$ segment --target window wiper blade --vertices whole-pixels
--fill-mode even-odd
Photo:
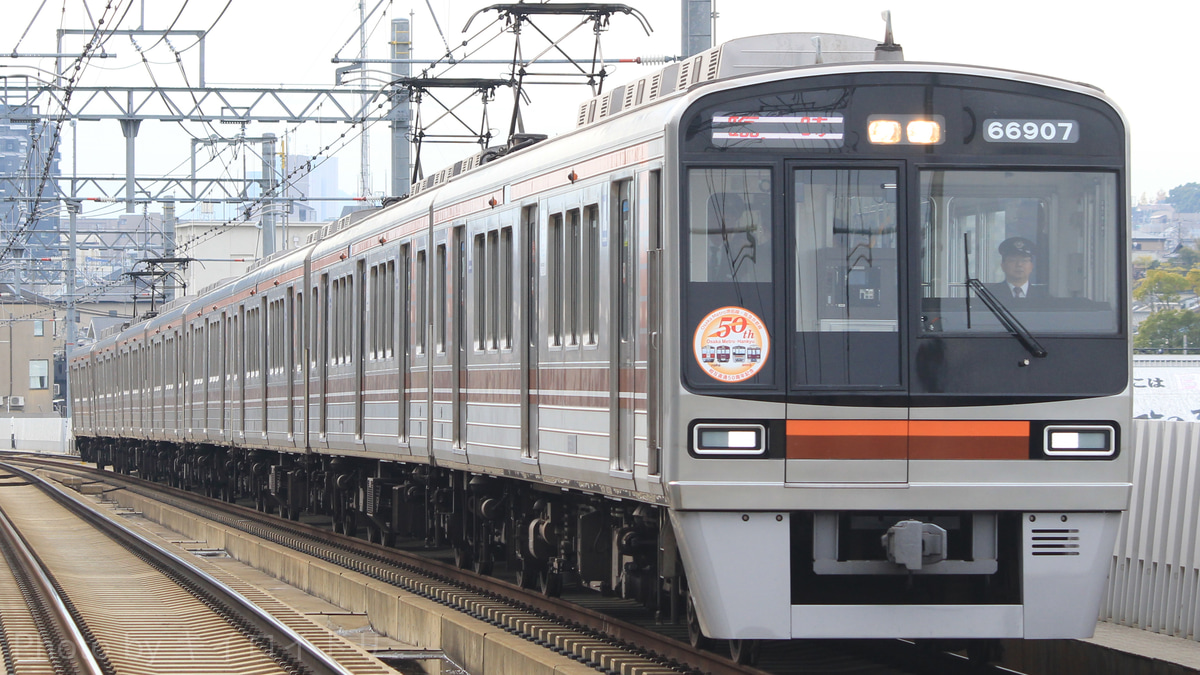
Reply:
[[[978,278],[967,278],[968,289],[974,289],[977,295],[1011,334],[1018,339],[1031,355],[1038,358],[1044,358],[1049,354],[1030,332],[1016,317]],[[969,290],[967,300],[969,304]]]

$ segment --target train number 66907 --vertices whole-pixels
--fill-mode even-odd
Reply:
[[[1071,120],[990,119],[986,119],[984,123],[985,134],[984,139],[989,142],[1012,143],[1075,143],[1079,140],[1078,122]]]

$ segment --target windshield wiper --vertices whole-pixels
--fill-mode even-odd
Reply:
[[[979,297],[989,309],[1012,335],[1018,339],[1021,343],[1034,357],[1044,358],[1049,354],[1030,332],[1002,302],[978,279],[968,278],[966,283],[970,289],[974,289]],[[969,290],[967,300],[969,308]]]
[[[970,269],[970,244],[969,233],[963,233],[964,249],[964,268],[966,279],[967,293],[965,297],[967,325],[970,329],[970,290],[973,289],[988,308],[1000,321],[1010,334],[1017,338],[1030,354],[1037,358],[1044,358],[1049,354],[1030,332],[1002,302],[978,279],[971,276]]]

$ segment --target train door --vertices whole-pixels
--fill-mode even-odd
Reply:
[[[250,379],[250,372],[247,368],[246,349],[246,322],[247,314],[245,304],[238,307],[238,349],[236,353],[238,357],[238,438],[242,441],[246,441],[246,381]]]
[[[255,346],[257,363],[255,368],[260,383],[259,412],[261,439],[267,439],[269,430],[269,413],[268,404],[269,398],[268,389],[270,367],[268,346],[269,342],[268,337],[270,329],[268,322],[268,299],[264,293],[259,302],[259,306],[255,318]]]
[[[319,297],[319,305],[315,308],[319,315],[319,320],[317,333],[318,345],[318,386],[319,426],[318,430],[320,439],[325,443],[328,432],[328,408],[327,391],[330,353],[329,348],[329,330],[330,282],[328,272],[321,275],[320,289],[319,294],[314,294],[314,301]]]
[[[221,375],[220,395],[222,408],[220,420],[221,436],[223,440],[228,441],[232,440],[232,421],[231,406],[232,398],[230,385],[236,364],[236,347],[234,341],[236,322],[235,316],[227,311],[222,313],[222,322],[224,331],[223,350],[222,358],[223,368]]]
[[[640,180],[641,200],[641,211],[648,236],[647,273],[647,387],[647,473],[652,476],[660,475],[661,469],[662,416],[661,412],[662,384],[662,313],[662,229],[661,206],[661,170],[654,170],[642,175]]]
[[[631,472],[634,466],[634,414],[636,402],[636,390],[635,381],[637,312],[636,304],[638,288],[636,228],[633,217],[633,179],[616,181],[611,188],[610,220],[611,242],[610,254],[612,289],[612,309],[610,390],[611,410],[610,468],[614,471]]]
[[[522,457],[536,460],[538,447],[537,374],[539,346],[538,315],[539,264],[538,231],[539,225],[538,206],[534,204],[522,208],[521,237],[525,253],[522,257],[524,261],[521,295],[525,303],[520,314],[523,318],[524,348],[521,352],[522,371],[521,388]]]
[[[351,286],[351,292],[354,297],[350,299],[354,304],[353,317],[354,315],[352,336],[354,336],[353,353],[355,391],[355,423],[354,427],[355,439],[361,442],[365,438],[366,344],[366,336],[369,325],[367,318],[366,303],[368,285],[366,281],[366,259],[359,259],[356,264],[355,278]]]
[[[432,450],[429,410],[432,406],[430,385],[432,374],[431,333],[431,308],[430,239],[424,238],[415,242],[415,259],[411,286],[413,307],[411,352],[412,356],[409,360],[409,374],[411,395],[407,411],[409,426],[409,445],[411,454],[430,454]]]
[[[409,426],[408,421],[410,352],[411,348],[410,335],[411,318],[409,313],[411,304],[410,245],[405,243],[399,249],[396,271],[396,288],[394,294],[397,305],[395,309],[395,363],[397,374],[398,405],[397,416],[397,439],[399,444],[409,443]]]
[[[854,169],[826,165],[790,163],[785,165],[786,225],[786,330],[776,329],[770,352],[784,349],[790,397],[869,391],[904,393],[904,384],[901,276],[904,260],[898,214],[904,213],[901,169],[896,165]],[[905,483],[908,479],[908,410],[904,406],[846,409],[831,421],[806,422],[795,405],[789,405],[788,438],[802,437],[812,442],[788,444],[785,478],[787,482],[824,483]],[[749,192],[754,200],[753,185],[762,181],[738,178],[732,192]],[[842,439],[848,434],[870,436],[873,440],[848,446]],[[770,209],[768,197],[760,208]]]
[[[451,301],[453,308],[452,330],[454,335],[452,376],[453,402],[453,447],[465,452],[467,445],[466,373],[468,341],[466,320],[467,282],[467,235],[465,226],[454,227],[453,239],[454,261],[454,287]]]
[[[303,281],[300,286],[301,291],[296,293],[296,287],[290,286],[287,290],[287,312],[285,320],[288,326],[289,337],[286,348],[287,352],[286,374],[287,392],[286,402],[287,408],[287,439],[304,447],[300,442],[304,439],[298,438],[297,411],[303,394],[302,370],[299,366],[304,322],[303,317]]]

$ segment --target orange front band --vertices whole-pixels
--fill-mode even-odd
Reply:
[[[789,459],[976,459],[1002,460],[1029,459],[1029,421],[854,420],[788,420],[786,455]]]

